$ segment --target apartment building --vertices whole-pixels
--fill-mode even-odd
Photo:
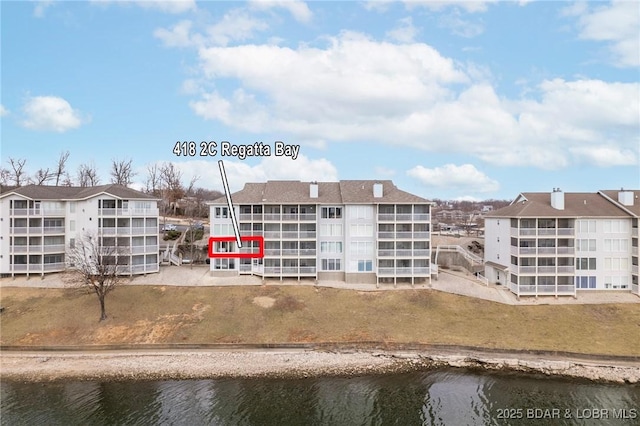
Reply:
[[[576,295],[578,291],[617,290],[639,294],[638,279],[638,216],[640,212],[640,190],[601,191],[594,193],[565,193],[555,188],[552,193],[522,193],[508,206],[490,213],[485,218],[485,274],[489,281],[506,286],[518,296],[561,295]]]
[[[70,187],[29,185],[15,188],[4,187],[0,192],[0,272],[1,276],[30,275],[43,275],[47,273],[63,271],[66,267],[65,256],[67,247],[71,247],[85,235],[94,235],[100,238],[100,244],[106,248],[114,248],[120,269],[125,274],[139,274],[159,272],[158,251],[158,208],[156,199],[140,192],[118,185],[106,185],[90,187]]]
[[[412,284],[429,282],[431,274],[430,201],[399,189],[390,181],[345,180],[336,182],[269,181],[265,183],[247,183],[241,191],[232,194],[233,209],[238,220],[241,237],[259,236],[264,238],[264,258],[211,258],[211,273],[217,276],[251,274],[269,278],[288,278],[345,281],[351,283],[395,284],[400,283]],[[210,203],[211,236],[216,237],[235,236],[225,197]],[[214,242],[213,253],[254,253],[259,242],[247,242],[239,251],[235,242]]]

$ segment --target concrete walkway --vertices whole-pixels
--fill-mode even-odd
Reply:
[[[124,285],[158,285],[207,287],[208,286],[277,285],[316,285],[324,287],[365,291],[384,291],[422,289],[430,289],[512,305],[580,304],[625,303],[640,303],[640,297],[629,292],[600,291],[596,292],[583,291],[578,293],[577,298],[569,297],[522,297],[519,301],[514,294],[501,285],[485,285],[469,273],[449,270],[441,270],[437,279],[432,280],[431,284],[420,284],[413,287],[408,284],[398,284],[396,288],[390,284],[381,284],[379,288],[372,284],[351,284],[340,281],[321,281],[317,283],[312,279],[287,279],[283,280],[269,279],[263,281],[261,277],[246,275],[235,277],[210,277],[208,266],[182,265],[184,266],[162,266],[159,273],[137,276],[130,280],[126,277]],[[0,279],[0,287],[57,288],[64,288],[70,286],[62,280],[62,274],[49,274],[42,278],[38,276],[28,278],[22,277]]]

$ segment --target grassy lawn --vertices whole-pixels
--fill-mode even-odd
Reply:
[[[371,341],[457,344],[506,349],[533,349],[605,354],[640,355],[640,304],[512,306],[429,290],[367,292],[307,287],[220,287],[206,288],[143,286],[122,286],[107,296],[106,304],[108,319],[99,324],[99,306],[96,296],[83,290],[4,288],[0,291],[0,304],[6,308],[0,316],[0,340],[2,344],[37,345],[108,344],[125,343],[270,343],[274,342]],[[255,301],[273,301],[272,307],[263,307]]]

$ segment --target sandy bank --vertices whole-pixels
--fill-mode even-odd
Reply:
[[[524,359],[506,356],[469,354],[456,355],[418,352],[389,352],[385,351],[355,352],[329,352],[300,350],[242,351],[185,350],[181,351],[166,350],[162,351],[57,352],[2,352],[0,359],[0,377],[4,380],[37,381],[50,381],[67,379],[98,380],[196,379],[230,377],[281,377],[285,378],[331,376],[344,376],[414,371],[445,367],[471,368],[492,371],[507,371],[589,379],[593,381],[640,384],[640,366],[630,363],[619,363],[558,359]]]

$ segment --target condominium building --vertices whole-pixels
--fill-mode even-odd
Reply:
[[[557,189],[550,193],[522,193],[508,206],[490,213],[485,218],[485,273],[488,280],[506,286],[518,296],[539,295],[576,295],[577,291],[618,290],[639,294],[638,279],[638,216],[640,212],[640,190],[601,191],[594,193],[565,193]]]
[[[269,181],[265,183],[247,183],[242,190],[231,195],[241,237],[258,236],[264,238],[264,258],[232,258],[231,253],[254,253],[259,242],[247,242],[239,251],[234,241],[215,242],[212,251],[216,253],[230,253],[229,258],[211,258],[210,267],[213,275],[251,274],[270,278],[310,278],[318,280],[336,280],[354,283],[429,283],[431,272],[430,201],[399,189],[390,181],[344,180],[336,182]],[[224,237],[235,236],[225,197],[210,203],[211,237]]]
[[[0,195],[0,272],[1,276],[29,275],[63,271],[66,266],[65,255],[68,247],[72,247],[85,235],[97,236],[105,249],[113,247],[121,271],[126,274],[138,274],[158,272],[158,211],[156,199],[140,192],[118,185],[108,185],[89,187],[70,187],[30,185],[16,188],[2,188]]]

